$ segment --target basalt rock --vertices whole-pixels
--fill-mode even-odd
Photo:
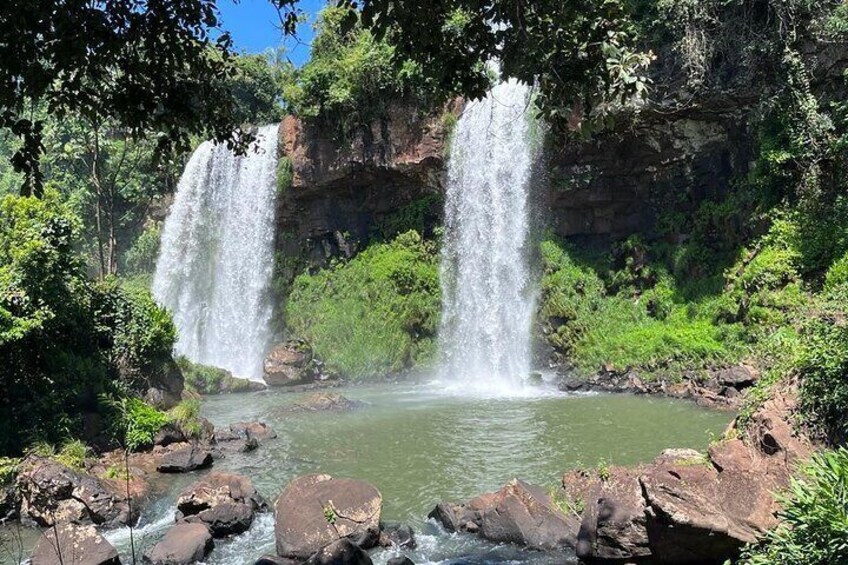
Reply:
[[[131,512],[125,495],[117,483],[78,472],[46,458],[31,456],[22,463],[16,481],[16,486],[21,498],[20,514],[23,520],[45,527],[58,523],[74,522],[80,524],[92,524],[108,528],[124,525],[137,517],[139,501],[134,501]]]
[[[516,479],[498,491],[482,495],[464,504],[441,503],[428,515],[439,522],[449,531],[476,533],[482,538],[496,542],[513,543],[540,550],[551,550],[574,546],[579,522],[576,516],[564,514],[543,490]]]
[[[412,528],[406,525],[399,525],[394,524],[384,526],[380,536],[380,546],[385,547],[396,547],[406,549],[415,549],[417,545],[414,532]]]
[[[30,565],[54,565],[58,563],[65,565],[120,565],[121,562],[117,550],[92,526],[87,526],[65,523],[49,529],[40,537],[31,557]]]
[[[264,361],[264,373],[263,378],[268,386],[274,387],[301,384],[314,379],[314,373],[312,369],[313,353],[308,343],[302,340],[292,340],[277,345],[269,352]]]
[[[5,486],[0,486],[0,523],[10,520],[16,519],[19,515],[20,503],[20,498],[17,491],[13,485],[9,485]]]
[[[358,546],[349,539],[342,538],[323,548],[310,557],[306,562],[306,565],[372,565],[372,561],[368,555]]]
[[[188,487],[177,498],[177,521],[183,520],[190,523],[201,523],[208,527],[214,537],[222,537],[247,531],[252,523],[256,512],[266,509],[267,503],[254,487],[251,481],[246,477],[230,473],[214,472]]]
[[[183,473],[210,467],[213,463],[214,458],[212,452],[207,446],[197,443],[194,443],[178,448],[163,455],[157,464],[156,469],[162,473]]]
[[[360,548],[367,549],[376,546],[379,540],[382,496],[374,486],[364,481],[349,479],[336,479],[328,475],[305,475],[297,478],[290,482],[275,503],[275,525],[276,547],[278,555],[289,558],[307,559],[323,548],[340,539],[346,538]]]
[[[706,454],[683,450],[667,450],[651,464],[633,469],[611,468],[603,478],[591,476],[587,487],[585,474],[569,473],[563,479],[563,487],[587,493],[577,548],[578,556],[588,563],[655,563],[687,565],[692,563],[719,564],[735,558],[744,544],[753,542],[777,524],[776,514],[780,508],[773,495],[787,487],[795,465],[811,455],[811,443],[793,428],[791,417],[795,406],[796,390],[792,385],[773,391],[773,396],[753,415],[742,439],[726,439],[712,446]]]
[[[144,554],[144,561],[153,565],[189,565],[201,560],[212,551],[214,544],[212,536],[208,529],[203,524],[182,522],[172,526],[159,542]]]
[[[389,559],[386,563],[386,565],[416,565],[411,559],[406,556],[397,556]]]

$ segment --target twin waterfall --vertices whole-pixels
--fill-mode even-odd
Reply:
[[[442,261],[443,308],[439,339],[443,382],[462,391],[480,391],[501,394],[515,391],[531,370],[530,335],[534,298],[527,251],[529,240],[529,185],[535,157],[531,136],[533,124],[529,107],[529,87],[511,80],[494,88],[485,99],[468,103],[456,126],[450,154]],[[260,128],[256,147],[243,157],[235,157],[225,146],[204,142],[192,156],[179,183],[176,198],[164,228],[153,286],[154,298],[172,312],[180,335],[175,350],[195,362],[227,369],[237,376],[261,380],[263,357],[270,343],[272,312],[269,296],[274,261],[277,125]]]
[[[512,79],[497,86],[483,99],[468,104],[457,124],[450,152],[441,279],[443,307],[439,341],[443,382],[456,384],[459,391],[508,394],[518,389],[531,370],[531,326],[534,309],[534,295],[527,250],[530,234],[529,185],[536,154],[531,139],[532,121],[528,87]]]
[[[157,301],[172,312],[179,334],[175,352],[196,362],[227,369],[237,376],[258,380],[262,378],[262,363],[271,335],[272,306],[269,294],[273,273],[274,249],[277,146],[277,125],[260,128],[255,142],[245,156],[235,156],[226,146],[205,142],[194,152],[180,180],[175,199],[164,227],[153,285],[153,294]]]

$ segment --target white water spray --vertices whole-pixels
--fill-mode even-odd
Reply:
[[[263,358],[271,335],[272,307],[269,294],[273,270],[273,254],[278,126],[260,127],[257,140],[245,156],[237,157],[226,146],[205,142],[194,152],[180,180],[174,202],[165,224],[153,285],[153,293],[157,301],[172,312],[179,332],[176,352],[196,362],[223,368],[242,378],[261,379]]]
[[[443,295],[442,321],[439,336],[443,381],[456,383],[460,389],[509,394],[518,389],[531,368],[531,326],[534,309],[534,293],[530,274],[527,248],[529,235],[529,187],[535,156],[531,135],[533,124],[529,104],[530,88],[512,79],[495,87],[485,99],[469,103],[457,123],[450,153],[441,280]]]

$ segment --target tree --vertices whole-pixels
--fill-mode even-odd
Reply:
[[[5,0],[0,8],[0,126],[17,136],[22,144],[12,158],[15,169],[28,175],[21,193],[42,193],[42,174],[39,166],[44,122],[31,114],[43,104],[48,114],[63,117],[75,113],[97,128],[104,129],[111,123],[120,124],[134,139],[155,131],[158,151],[187,147],[191,133],[211,137],[244,151],[247,138],[232,135],[236,127],[227,79],[230,74],[230,37],[224,32],[212,38],[219,21],[215,0],[112,0],[103,3],[86,0]]]

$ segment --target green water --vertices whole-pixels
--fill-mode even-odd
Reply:
[[[556,485],[564,471],[580,466],[595,467],[601,463],[630,464],[649,461],[667,447],[707,448],[710,434],[720,434],[731,419],[731,414],[706,410],[684,401],[624,395],[571,395],[551,393],[533,398],[490,399],[442,395],[429,386],[401,384],[337,389],[343,396],[366,403],[366,407],[349,413],[292,413],[284,408],[305,396],[277,391],[206,398],[202,413],[218,427],[237,421],[260,420],[269,423],[280,437],[264,442],[256,452],[231,456],[215,463],[215,468],[233,470],[251,477],[259,490],[272,502],[290,479],[300,474],[316,472],[368,480],[377,486],[384,496],[384,521],[410,523],[419,533],[420,548],[409,555],[418,563],[493,563],[514,562],[551,563],[573,562],[573,555],[545,555],[482,543],[468,536],[447,535],[425,518],[440,500],[461,501],[499,487],[515,476],[546,487]],[[273,516],[268,514],[258,519],[251,531],[231,541],[219,543],[207,562],[222,565],[248,565],[263,553],[274,553]],[[144,546],[153,543],[173,520],[174,497],[180,488],[198,476],[175,477],[169,492],[145,513],[138,536]],[[127,547],[127,532],[123,529],[107,536],[122,551]],[[373,556],[379,564],[393,554],[381,551]]]

